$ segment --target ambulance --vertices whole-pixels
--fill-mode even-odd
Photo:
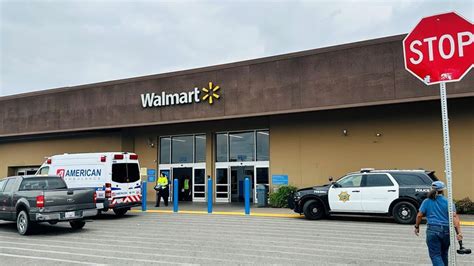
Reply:
[[[141,205],[142,198],[138,155],[134,153],[120,152],[104,152],[102,153],[84,153],[55,155],[48,158],[38,170],[36,175],[53,175],[60,176],[66,183],[69,188],[95,188],[97,192],[97,209],[104,212],[112,209],[117,216],[122,216],[133,207]]]

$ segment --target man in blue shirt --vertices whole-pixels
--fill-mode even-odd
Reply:
[[[439,181],[432,182],[432,189],[428,194],[428,198],[423,201],[418,213],[415,226],[415,234],[419,236],[419,226],[422,220],[423,216],[426,216],[427,221],[426,240],[430,257],[433,265],[438,266],[448,265],[448,254],[450,243],[448,206],[448,202],[444,195],[445,186],[443,182]],[[454,223],[457,234],[457,239],[462,241],[462,237],[459,219],[455,209],[453,208],[454,216]]]

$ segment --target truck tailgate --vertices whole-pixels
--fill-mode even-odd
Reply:
[[[91,189],[62,189],[58,190],[48,190],[44,191],[44,207],[43,212],[59,212],[79,210],[86,209],[95,209],[96,207],[94,200],[94,196],[95,190]]]

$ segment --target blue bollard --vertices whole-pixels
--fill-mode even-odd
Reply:
[[[212,213],[213,203],[213,193],[212,180],[210,176],[208,176],[208,180],[207,185],[208,189],[207,200],[208,206],[207,204],[208,209],[208,213]]]
[[[142,211],[147,211],[147,182],[143,180],[141,188],[142,200]]]
[[[178,179],[175,178],[173,182],[173,212],[178,212]]]
[[[250,214],[250,181],[248,177],[246,177],[244,183],[244,191],[245,209],[245,214],[248,215]]]

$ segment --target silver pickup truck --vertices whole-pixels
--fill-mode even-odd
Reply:
[[[16,221],[18,233],[24,235],[31,233],[36,223],[43,222],[53,223],[68,221],[73,229],[82,229],[85,224],[85,218],[97,215],[96,204],[96,193],[94,189],[69,189],[63,180],[57,176],[15,176],[0,180],[0,220]]]

